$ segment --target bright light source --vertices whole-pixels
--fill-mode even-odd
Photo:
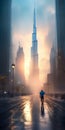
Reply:
[[[4,94],[7,94],[6,90],[5,92],[4,90]]]
[[[15,64],[12,64],[12,69],[16,68],[15,67]]]

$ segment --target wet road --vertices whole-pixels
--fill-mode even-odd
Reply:
[[[25,96],[17,98],[9,99],[4,99],[6,100],[0,99],[0,130],[65,130],[65,103],[59,103],[52,100],[48,98],[46,98],[43,106],[41,106],[40,100],[38,96],[26,96],[24,97]]]

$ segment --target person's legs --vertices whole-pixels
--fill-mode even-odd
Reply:
[[[41,103],[43,106],[44,100],[44,96],[42,96],[41,99]]]

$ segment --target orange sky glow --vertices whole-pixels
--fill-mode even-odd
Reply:
[[[42,83],[46,81],[48,71],[49,72],[50,71],[49,58],[51,46],[47,46],[47,44],[45,40],[46,37],[48,33],[48,28],[46,28],[43,32],[40,28],[37,32],[38,46],[38,51],[39,59],[39,63],[40,77]],[[31,61],[30,57],[31,51],[30,49],[32,44],[32,32],[30,32],[30,33],[22,35],[23,34],[18,33],[14,33],[13,36],[16,42],[15,43],[18,41],[20,41],[20,46],[23,46],[25,57],[25,73],[26,79],[28,79],[29,73],[30,61]],[[15,51],[13,51],[15,57],[16,59],[16,54],[18,46],[18,43],[14,45],[15,47]]]
[[[50,71],[50,60],[49,62],[50,56],[50,51],[53,43],[55,43],[55,25],[55,9],[54,0],[50,1],[52,0],[36,0],[37,2],[36,8],[37,12],[36,17],[37,34],[38,46],[39,65],[39,69],[40,75],[41,85],[46,82],[47,78],[47,75]],[[25,75],[27,80],[29,75],[29,74],[31,58],[31,52],[32,40],[33,24],[33,13],[34,5],[32,0],[23,1],[23,5],[22,3],[22,0],[13,0],[12,7],[12,47],[13,49],[12,54],[14,58],[13,59],[15,63],[16,53],[20,42],[20,46],[23,47],[24,52],[25,56]]]

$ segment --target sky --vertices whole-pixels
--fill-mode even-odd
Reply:
[[[35,0],[36,12],[37,35],[38,45],[39,62],[40,74],[40,78],[43,83],[46,81],[47,75],[50,71],[50,64],[49,60],[50,56],[50,51],[53,44],[56,44],[56,27],[55,10],[55,4],[54,0]],[[12,0],[12,40],[13,56],[13,60],[15,60],[18,47],[20,41],[20,46],[23,46],[24,51],[25,55],[25,71],[27,77],[29,73],[30,58],[31,52],[32,40],[33,24],[33,14],[34,4],[34,0]]]

